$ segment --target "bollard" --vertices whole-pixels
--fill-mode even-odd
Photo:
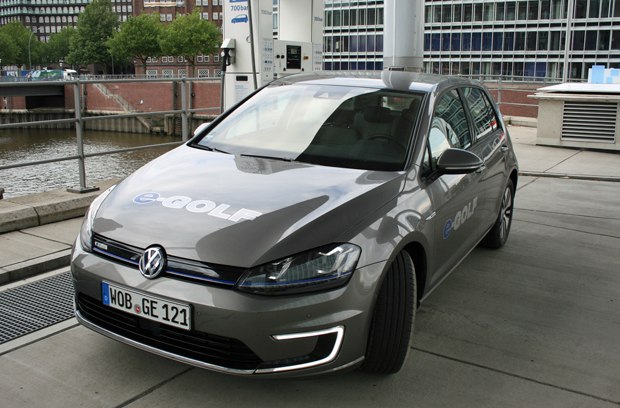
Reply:
[[[3,189],[5,188],[0,188],[0,199],[3,199],[3,194],[5,190]]]

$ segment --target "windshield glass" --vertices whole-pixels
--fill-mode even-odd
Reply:
[[[339,86],[305,85],[268,86],[238,108],[198,141],[199,145],[233,154],[266,157],[330,166],[375,170],[395,171],[403,169],[423,94],[407,93],[374,89]]]

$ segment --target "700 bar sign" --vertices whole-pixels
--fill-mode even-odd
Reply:
[[[102,282],[102,301],[107,306],[151,320],[183,329],[190,330],[191,326],[190,321],[191,317],[189,305],[170,301],[157,297],[148,295],[106,282]]]

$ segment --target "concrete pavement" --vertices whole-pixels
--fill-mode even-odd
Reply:
[[[520,179],[513,224],[507,245],[498,251],[476,248],[418,309],[414,339],[407,364],[399,374],[386,377],[355,372],[315,380],[261,381],[224,375],[180,364],[118,343],[78,325],[73,319],[59,325],[57,332],[14,340],[0,347],[0,406],[59,407],[87,406],[92,407],[305,407],[328,406],[361,408],[382,406],[397,407],[611,407],[620,407],[620,347],[620,278],[617,256],[620,240],[620,190],[618,183],[567,179],[526,177]]]

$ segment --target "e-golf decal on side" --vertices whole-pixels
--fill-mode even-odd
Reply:
[[[458,212],[454,218],[454,223],[451,218],[447,220],[444,226],[443,237],[444,239],[448,238],[452,230],[456,230],[468,219],[473,215],[476,207],[478,198],[476,196],[471,202],[464,206],[464,208]]]
[[[133,199],[133,202],[139,204],[147,204],[156,201],[161,202],[164,207],[175,209],[179,209],[184,208],[189,211],[195,213],[207,213],[211,216],[228,220],[233,222],[237,222],[241,220],[253,220],[263,214],[262,213],[243,208],[232,215],[223,212],[231,206],[227,204],[222,204],[218,205],[212,201],[208,200],[193,200],[189,197],[183,196],[175,196],[167,198],[161,197],[159,193],[153,192],[149,192],[140,194]]]

